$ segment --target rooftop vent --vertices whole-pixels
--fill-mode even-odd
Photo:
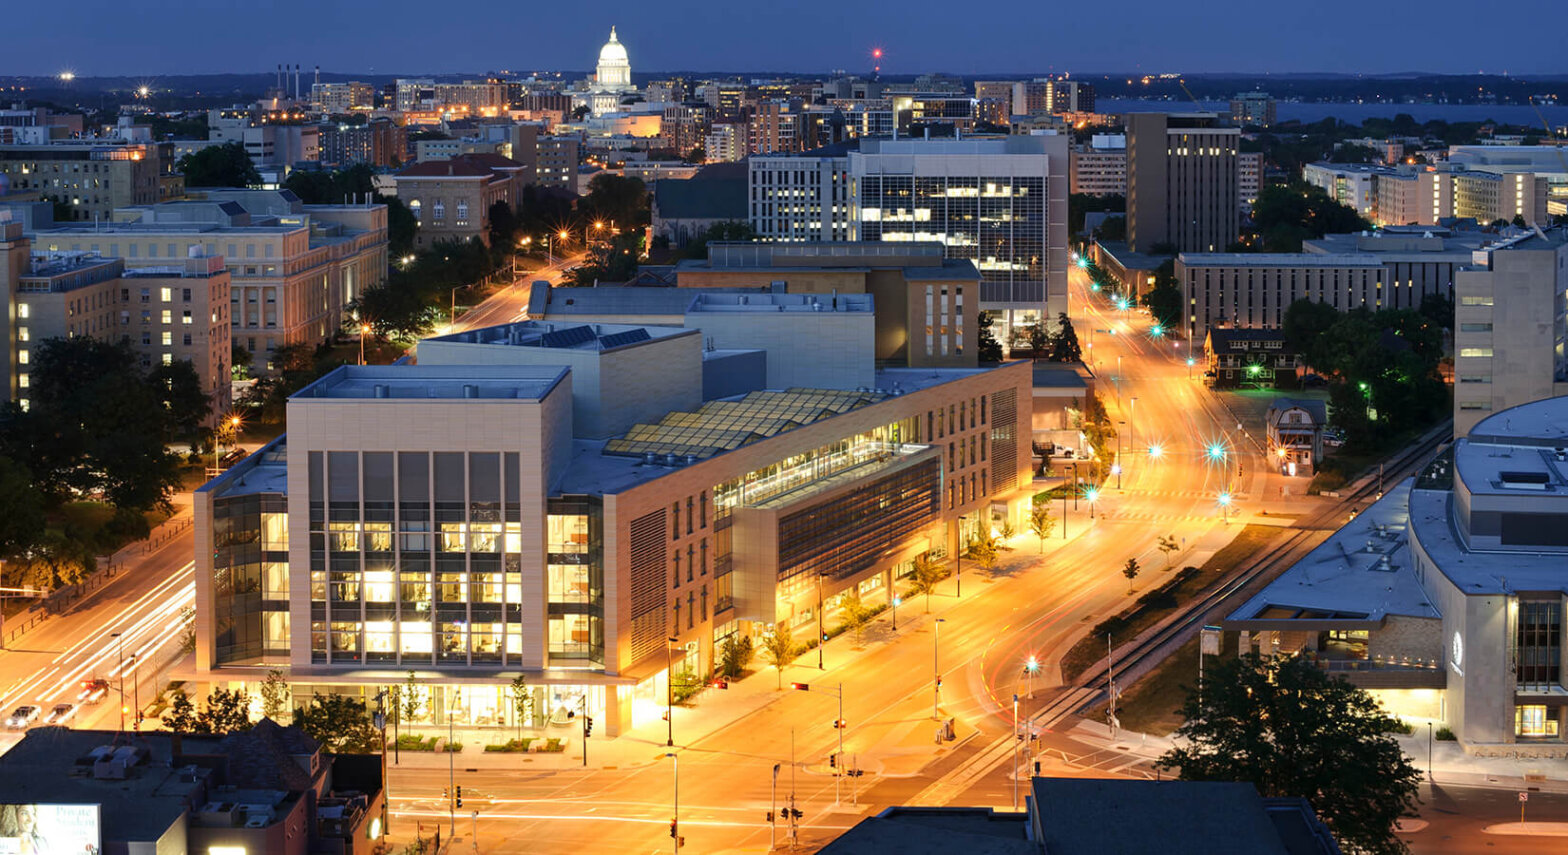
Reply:
[[[389,387],[385,384],[373,384],[373,398],[383,399],[389,397]]]
[[[463,397],[467,399],[474,399],[479,397],[479,387],[474,384],[465,384],[463,387]]]

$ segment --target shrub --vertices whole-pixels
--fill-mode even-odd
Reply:
[[[1457,738],[1451,729],[1445,725],[1436,729],[1435,738],[1440,741],[1456,741]]]
[[[1407,722],[1401,719],[1395,719],[1394,724],[1393,731],[1405,735],[1411,735],[1414,731],[1414,726]]]
[[[561,739],[552,737],[547,739],[545,746],[542,750],[546,752],[563,752],[565,747]]]

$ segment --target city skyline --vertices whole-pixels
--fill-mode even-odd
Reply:
[[[69,70],[80,76],[169,75],[272,68],[284,60],[334,73],[452,73],[485,69],[586,71],[611,24],[619,27],[636,68],[643,72],[713,70],[804,73],[870,72],[875,48],[882,48],[882,71],[891,75],[941,71],[959,74],[1123,73],[1388,74],[1408,73],[1544,75],[1562,73],[1550,63],[1549,29],[1526,30],[1494,53],[1433,51],[1461,5],[1444,0],[1416,19],[1395,10],[1336,3],[1303,20],[1284,7],[1259,7],[1240,17],[1223,8],[1193,11],[1140,0],[1125,4],[1116,33],[1097,39],[1099,22],[1088,14],[1035,11],[1021,3],[1003,4],[984,17],[956,18],[938,4],[920,0],[893,18],[872,3],[836,9],[832,23],[800,9],[744,8],[713,19],[701,5],[680,3],[660,10],[619,10],[592,17],[564,7],[529,8],[497,6],[486,27],[469,27],[472,17],[437,17],[407,0],[391,0],[372,18],[342,4],[313,4],[284,0],[273,10],[277,20],[315,21],[317,26],[266,30],[239,8],[208,8],[196,19],[187,0],[162,0],[153,14],[127,16],[122,5],[86,0],[68,50],[52,38],[17,42],[9,47],[0,75],[47,75]],[[1368,54],[1363,40],[1344,38],[1347,17],[1334,12],[1357,14],[1357,28],[1389,28],[1404,35]],[[51,15],[40,6],[18,9],[18,32],[48,32]],[[147,44],[179,42],[180,51],[148,51]],[[1287,27],[1294,37],[1287,41],[1269,37]],[[431,50],[431,44],[462,45],[462,50]],[[1045,27],[1059,23],[1065,29],[1053,35]]]

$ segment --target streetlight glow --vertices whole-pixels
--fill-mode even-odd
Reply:
[[[1158,338],[1162,336],[1164,332],[1163,326],[1159,324],[1156,324],[1151,327],[1150,333],[1152,337]]]
[[[1212,460],[1220,460],[1224,458],[1226,453],[1225,446],[1221,443],[1213,443],[1207,449],[1207,456]]]
[[[1148,449],[1149,456],[1154,459],[1158,459],[1163,453],[1163,448],[1158,444],[1151,444]]]
[[[1218,503],[1222,506],[1229,506],[1231,502],[1231,495],[1227,492],[1221,492],[1218,497]]]

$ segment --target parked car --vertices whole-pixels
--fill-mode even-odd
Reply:
[[[89,679],[82,681],[77,698],[78,703],[90,704],[96,703],[105,697],[109,689],[109,682],[104,679]]]
[[[45,723],[50,724],[63,724],[71,720],[75,715],[77,711],[77,707],[73,704],[67,703],[62,703],[56,705],[45,718]]]
[[[1316,374],[1309,373],[1302,377],[1300,383],[1303,388],[1321,388],[1328,386],[1328,381],[1324,378]]]
[[[248,452],[241,448],[234,448],[220,457],[219,464],[219,468],[226,469],[236,464],[248,456]]]
[[[25,729],[39,717],[39,707],[32,705],[24,705],[17,708],[6,721],[6,726],[11,729]]]

